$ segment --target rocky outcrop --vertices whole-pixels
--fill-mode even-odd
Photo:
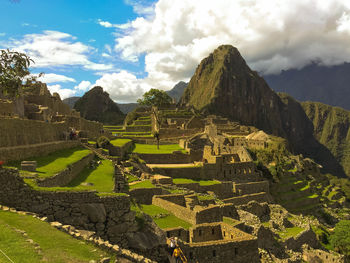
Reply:
[[[174,101],[179,101],[182,95],[188,84],[188,83],[181,81],[175,85],[171,90],[165,92],[168,94],[168,95],[174,99],[176,100]]]
[[[92,89],[86,93],[75,103],[74,108],[75,109],[80,112],[81,116],[86,119],[91,120],[98,121],[103,123],[112,125],[116,124],[120,124],[123,122],[125,115],[121,112],[116,103],[111,100],[108,93],[103,91],[102,87],[97,86]]]

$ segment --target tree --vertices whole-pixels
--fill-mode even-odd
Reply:
[[[343,220],[338,223],[337,223],[333,233],[330,237],[330,242],[334,249],[338,251],[343,254],[350,255],[350,220]]]
[[[162,106],[166,106],[170,104],[172,100],[172,99],[165,91],[156,89],[152,89],[147,92],[143,94],[143,99],[138,99],[137,101],[140,105],[153,106],[161,107]]]
[[[33,82],[36,81],[36,77],[30,76],[29,67],[31,63],[35,62],[26,55],[26,54],[14,51],[8,50],[0,50],[0,90],[3,94],[13,96],[18,95],[23,85],[23,81],[25,80],[29,82]],[[38,75],[41,76],[41,74]]]

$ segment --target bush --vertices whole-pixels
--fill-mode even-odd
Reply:
[[[109,144],[110,146],[110,142],[108,138],[104,136],[102,136],[98,138],[97,142],[97,146],[100,148],[106,148]]]
[[[333,233],[330,237],[330,242],[333,247],[336,251],[338,251],[343,254],[350,255],[350,220],[343,220],[338,223],[337,223]]]

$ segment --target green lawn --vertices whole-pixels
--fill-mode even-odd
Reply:
[[[47,223],[26,215],[20,215],[10,212],[0,211],[0,249],[14,262],[28,263],[35,262],[45,262],[58,263],[73,262],[71,263],[88,262],[93,259],[97,262],[104,257],[112,257],[114,262],[114,256],[108,254],[104,251],[95,246],[76,239],[52,227]],[[34,245],[25,240],[30,239],[39,245],[42,251],[42,256],[35,252]],[[13,229],[24,230],[28,236],[24,237]],[[0,253],[0,262],[10,262],[4,257],[2,253]]]
[[[127,143],[132,141],[129,139],[114,139],[116,140],[111,140],[110,143],[114,146],[116,146],[121,147],[125,145]]]
[[[129,174],[127,174],[128,183],[129,183],[140,180],[139,177]]]
[[[55,152],[45,156],[33,158],[28,158],[28,160],[33,161],[37,161],[37,168],[36,173],[38,173],[39,177],[50,177],[60,172],[68,167],[68,165],[72,164],[80,160],[84,157],[91,153],[91,151],[87,149],[80,147],[75,148],[67,149]],[[14,166],[20,169],[20,162],[9,163],[9,166]]]
[[[114,168],[112,162],[108,160],[101,160],[100,164],[97,168],[93,169],[87,167],[72,181],[66,187],[71,187],[77,190],[96,190],[99,192],[112,192],[114,187]],[[92,186],[82,186],[81,183],[92,183]]]
[[[180,151],[184,153],[186,153],[186,151],[177,144],[167,145],[159,145],[159,149],[157,149],[157,145],[141,144],[136,143],[135,145],[135,149],[132,151],[135,153],[154,154],[160,154],[171,153],[174,151]]]
[[[160,207],[153,205],[141,205],[141,211],[151,216],[155,222],[159,227],[163,229],[167,228],[180,227],[187,229],[192,226],[191,224],[177,217],[170,212]],[[136,211],[140,209],[139,207],[133,206],[132,205],[132,209]]]
[[[223,222],[233,226],[235,226],[240,223],[241,223],[240,221],[232,218],[227,217],[223,217]]]
[[[279,236],[283,239],[287,239],[287,238],[296,236],[297,235],[305,229],[298,227],[293,227],[291,228],[285,228],[285,231],[278,232]]]
[[[222,183],[220,181],[212,180],[198,180],[198,181],[190,179],[182,178],[174,178],[173,181],[174,184],[183,184],[194,183],[198,183],[202,186],[213,185]]]
[[[129,184],[129,188],[130,190],[138,188],[155,188],[155,184],[154,186],[150,181],[151,180],[145,180],[143,181],[142,181],[138,183],[130,185]]]

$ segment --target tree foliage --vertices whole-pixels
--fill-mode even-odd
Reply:
[[[29,67],[31,63],[35,62],[26,55],[26,54],[14,51],[8,50],[0,50],[0,90],[3,94],[13,96],[17,95],[21,89],[23,85],[23,81],[26,80],[29,82],[33,82],[36,81],[36,77],[30,76]]]
[[[350,255],[350,220],[343,220],[338,223],[337,223],[333,233],[330,237],[330,242],[333,247],[338,251],[343,254],[345,254]]]
[[[152,89],[145,93],[144,94],[142,99],[138,99],[137,101],[140,105],[153,106],[157,106],[157,107],[169,105],[171,103],[172,99],[165,91],[156,89]]]

